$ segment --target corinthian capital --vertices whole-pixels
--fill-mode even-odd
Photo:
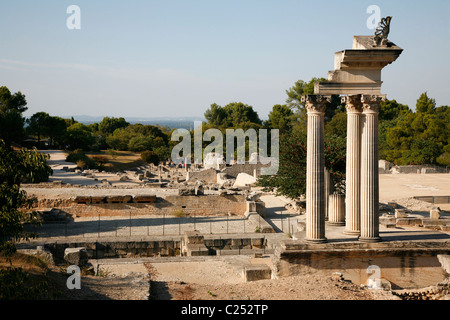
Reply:
[[[341,98],[341,102],[346,104],[347,113],[348,112],[362,112],[362,99],[361,94],[359,94],[355,95],[343,96]]]
[[[331,100],[331,96],[317,95],[305,95],[301,97],[301,102],[304,103],[306,108],[307,112],[321,112],[321,113],[325,112],[326,106]]]
[[[363,110],[367,112],[378,112],[379,110],[379,106],[381,102],[386,100],[386,95],[362,95],[361,97],[361,101],[363,105]]]

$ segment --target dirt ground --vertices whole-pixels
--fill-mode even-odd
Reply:
[[[166,282],[152,281],[151,298],[157,300],[164,300],[168,299],[181,300],[374,300],[382,298],[387,299],[393,299],[394,297],[384,293],[374,293],[367,289],[363,289],[359,286],[348,281],[335,279],[331,275],[328,277],[324,277],[317,275],[305,275],[278,279],[262,280],[250,282],[205,284],[199,283],[189,283],[182,281],[170,281]]]
[[[338,276],[332,274],[326,275],[322,274],[306,275],[254,281],[250,282],[244,282],[239,274],[230,266],[229,262],[212,259],[207,261],[181,262],[151,262],[132,264],[115,264],[103,265],[100,269],[100,276],[87,275],[82,277],[82,288],[78,290],[66,291],[67,296],[71,299],[158,300],[384,300],[399,299],[388,292],[364,288]]]

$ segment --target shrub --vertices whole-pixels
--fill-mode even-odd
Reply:
[[[141,153],[141,158],[144,162],[149,163],[153,163],[154,165],[158,165],[160,160],[159,159],[158,155],[155,152],[151,151],[145,151]]]
[[[176,217],[185,217],[186,215],[186,213],[181,209],[177,209],[173,211],[172,210],[172,214]]]
[[[67,156],[66,161],[74,163],[76,163],[79,168],[84,169],[94,169],[98,168],[98,165],[95,160],[94,160],[90,158],[80,149],[76,149]]]

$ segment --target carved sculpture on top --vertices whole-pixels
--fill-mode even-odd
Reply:
[[[378,47],[379,46],[387,46],[388,44],[388,39],[387,39],[390,29],[390,24],[392,17],[393,16],[387,16],[386,18],[382,18],[378,25],[375,32],[374,39],[374,46]]]

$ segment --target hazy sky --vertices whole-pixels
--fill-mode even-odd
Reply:
[[[261,118],[266,118],[273,105],[285,103],[287,89],[300,79],[308,81],[313,77],[327,77],[328,71],[333,69],[334,52],[351,48],[353,35],[372,35],[374,31],[368,28],[366,23],[371,14],[366,12],[370,4],[379,6],[382,16],[393,15],[389,39],[405,50],[398,60],[382,71],[382,91],[390,98],[414,108],[417,99],[424,90],[441,105],[450,105],[450,0],[412,1],[380,1],[342,0],[338,1],[262,0],[162,0],[156,1],[66,0],[0,0],[0,85],[5,85],[13,92],[20,91],[26,95],[29,109],[25,116],[41,111],[60,116],[83,115],[103,116],[150,117],[203,116],[204,111],[213,103],[223,105],[237,100],[253,106]],[[80,30],[67,29],[66,20],[72,15],[66,12],[69,5],[77,5],[81,10]]]

